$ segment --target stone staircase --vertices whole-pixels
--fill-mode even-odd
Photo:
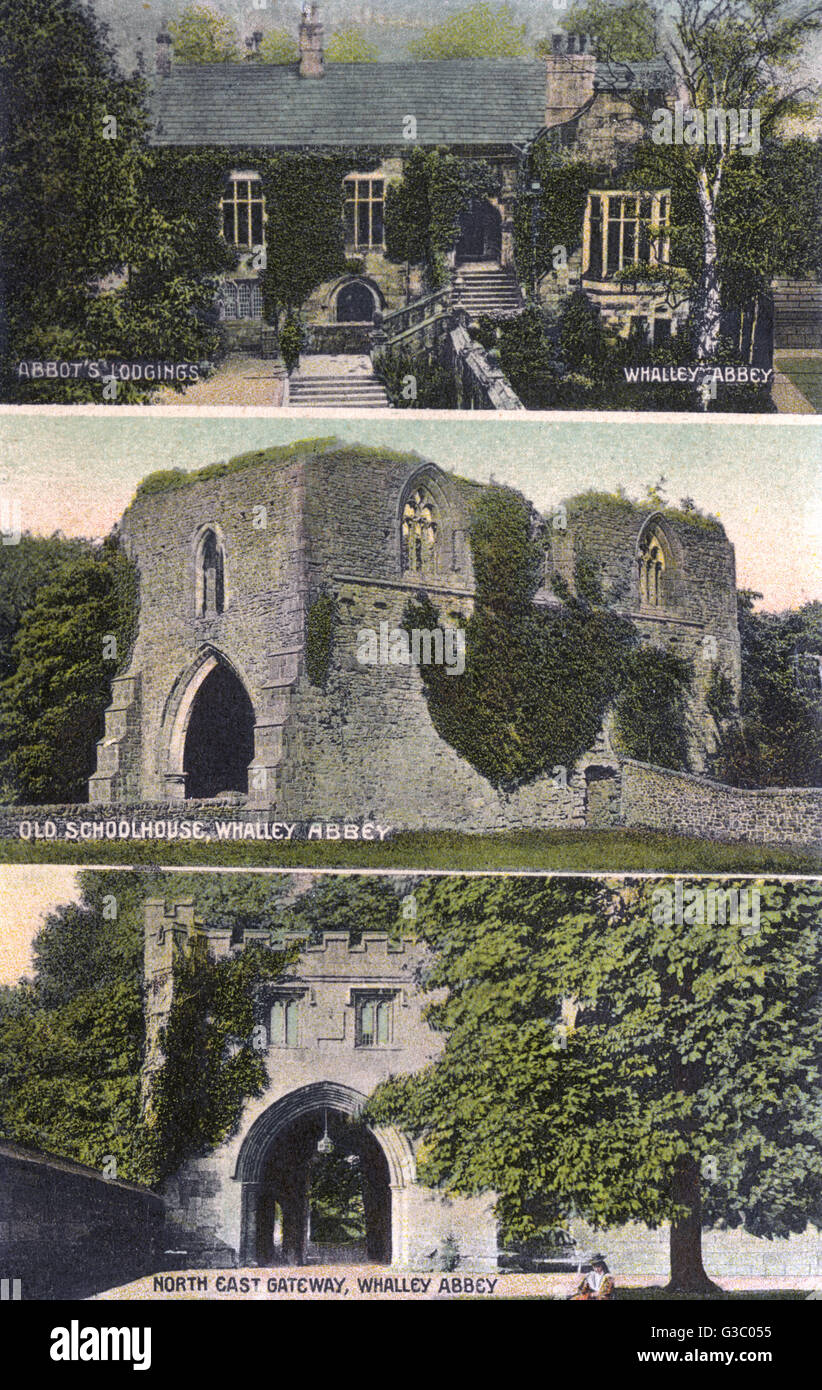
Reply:
[[[513,273],[493,263],[475,263],[459,266],[457,273],[457,287],[459,302],[468,312],[472,321],[483,315],[495,317],[512,317],[520,313],[525,306],[518,283]]]
[[[287,405],[295,407],[358,409],[387,408],[391,403],[384,386],[375,375],[370,358],[366,356],[312,354],[303,357],[298,368],[290,375]]]

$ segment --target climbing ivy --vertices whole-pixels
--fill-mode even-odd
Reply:
[[[465,670],[460,677],[450,676],[444,666],[430,665],[419,668],[431,718],[439,734],[497,788],[511,789],[559,766],[569,767],[594,742],[606,710],[619,691],[623,656],[632,639],[631,625],[602,608],[596,608],[570,595],[561,607],[536,606],[533,602],[542,568],[542,549],[534,534],[530,504],[508,489],[492,485],[478,502],[470,531],[476,588],[474,612],[465,625],[466,641]],[[407,629],[437,627],[441,617],[424,593],[407,607],[403,622]]]
[[[332,654],[337,615],[336,604],[333,596],[323,592],[309,606],[306,623],[306,671],[310,682],[314,685],[324,687],[329,670]]]
[[[260,984],[277,977],[296,954],[296,950],[274,951],[254,942],[238,954],[215,961],[208,953],[205,938],[195,938],[175,967],[175,991],[168,1019],[160,1038],[164,1062],[153,1078],[149,1102],[137,1143],[138,1165],[144,1181],[156,1183],[177,1170],[185,1160],[210,1152],[237,1131],[245,1101],[262,1094],[268,1080],[265,1062],[254,1044],[255,1000]]]
[[[530,503],[512,490],[493,484],[476,503],[470,532],[475,584],[474,611],[465,624],[465,670],[461,676],[450,676],[446,667],[434,664],[419,667],[430,716],[439,735],[497,788],[508,791],[558,767],[569,768],[594,743],[608,708],[614,705],[625,753],[668,766],[688,767],[684,708],[691,675],[686,663],[668,653],[638,649],[634,626],[605,607],[596,568],[584,551],[577,556],[574,590],[557,575],[553,586],[561,605],[534,604],[545,562]],[[440,614],[423,591],[406,608],[402,622],[407,631],[440,626]]]
[[[355,149],[340,155],[275,153],[254,147],[237,149],[210,146],[194,150],[164,149],[153,151],[152,198],[155,207],[167,218],[185,215],[190,226],[190,263],[200,275],[219,275],[237,267],[237,249],[226,245],[220,233],[219,204],[231,168],[255,169],[260,175],[266,211],[266,263],[261,272],[264,317],[275,324],[283,311],[297,311],[316,287],[346,271],[343,231],[343,180],[353,167],[364,172],[377,166],[380,154],[372,149]]]
[[[425,268],[429,290],[439,289],[447,279],[446,256],[459,238],[459,217],[473,199],[489,196],[498,190],[498,177],[487,162],[462,160],[444,148],[424,149],[415,145],[406,160],[401,181],[388,185],[385,203],[385,230],[386,254],[389,260],[421,265]]]
[[[671,652],[643,647],[628,652],[624,665],[624,685],[614,705],[615,742],[617,749],[632,758],[679,770],[688,770],[687,703],[693,676],[690,663]]]

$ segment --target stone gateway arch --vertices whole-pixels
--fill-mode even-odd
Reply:
[[[298,959],[260,992],[254,1011],[269,1082],[264,1094],[247,1102],[236,1133],[208,1155],[189,1161],[163,1185],[168,1243],[185,1254],[186,1267],[268,1266],[344,1262],[434,1268],[446,1243],[455,1245],[466,1268],[494,1269],[498,1260],[494,1193],[471,1198],[449,1196],[418,1183],[413,1139],[392,1126],[373,1127],[361,1119],[367,1097],[387,1076],[418,1071],[437,1056],[443,1041],[426,1023],[416,977],[424,955],[421,945],[365,930],[358,941],[344,931],[324,931],[318,941],[302,945]],[[146,1097],[150,1095],[153,1075],[162,1063],[161,1035],[174,997],[175,960],[198,938],[216,959],[239,947],[228,930],[196,920],[193,902],[152,899],[145,903],[145,950],[147,1061],[144,1077]],[[361,1229],[336,1242],[319,1224],[323,1211],[317,1195],[325,1167],[333,1162],[348,1174]],[[242,945],[270,938],[264,923],[245,929]]]

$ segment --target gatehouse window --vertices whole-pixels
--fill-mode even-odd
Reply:
[[[356,999],[356,1046],[361,1047],[376,1047],[388,1045],[392,1041],[393,1023],[393,998],[385,995],[360,995]]]
[[[647,192],[637,190],[619,191],[590,190],[585,218],[583,262],[586,276],[595,280],[607,278],[636,263],[655,265],[667,264],[669,259],[670,190]]]
[[[299,1000],[293,996],[283,996],[275,999],[271,1006],[270,1019],[270,1042],[272,1046],[295,1048],[299,1046]]]
[[[668,566],[665,545],[657,529],[651,529],[640,543],[638,558],[638,573],[640,598],[642,602],[654,606],[661,606],[665,600],[665,577]]]
[[[265,203],[263,195],[261,178],[255,172],[239,172],[229,175],[221,201],[222,229],[226,241],[238,247],[251,248],[264,245],[264,219]]]
[[[223,546],[213,529],[207,529],[200,539],[197,555],[197,584],[196,609],[199,616],[215,616],[223,613],[225,604],[225,570]]]
[[[353,174],[344,180],[344,222],[346,247],[353,249],[382,249],[384,245],[384,180],[366,175]]]
[[[438,569],[440,530],[437,509],[426,488],[419,488],[410,494],[403,507],[402,520],[402,546],[403,570],[419,573]]]

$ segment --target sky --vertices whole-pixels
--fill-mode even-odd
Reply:
[[[371,417],[298,418],[239,411],[195,415],[178,406],[146,415],[124,407],[69,411],[41,407],[37,413],[7,408],[0,415],[0,503],[19,503],[22,529],[41,536],[61,532],[98,539],[108,533],[132,498],[140,479],[159,469],[194,469],[247,451],[330,435],[370,446],[415,451],[447,470],[478,481],[496,480],[521,490],[544,513],[569,496],[590,489],[614,491],[620,486],[637,499],[663,476],[666,499],[675,504],[686,495],[722,522],[736,550],[738,585],[763,593],[762,606],[778,612],[822,596],[822,426],[813,416],[800,421],[774,417],[699,420],[681,417],[519,416],[502,420],[486,412],[464,415],[388,411]]]
[[[30,975],[32,966],[31,944],[45,917],[59,904],[75,901],[79,898],[76,867],[65,866],[3,865],[0,871],[0,985],[14,983],[24,975]]]

